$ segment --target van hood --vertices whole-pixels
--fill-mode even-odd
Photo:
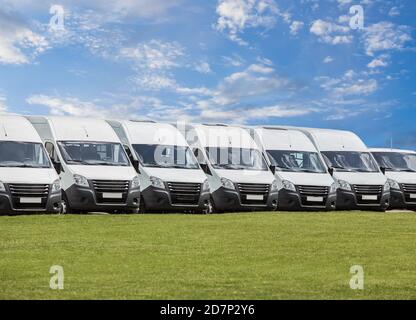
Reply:
[[[280,171],[275,174],[281,178],[281,179],[290,181],[296,185],[317,186],[331,186],[334,182],[334,180],[329,173],[322,173],[288,172],[284,172]]]
[[[397,172],[387,171],[386,174],[387,177],[398,182],[399,183],[412,184],[416,184],[416,173],[408,172]]]
[[[137,174],[133,167],[129,166],[125,167],[119,166],[99,166],[77,165],[70,165],[69,167],[73,174],[81,175],[85,177],[89,180],[132,180]]]
[[[337,179],[343,180],[353,185],[359,184],[366,185],[383,185],[386,183],[387,179],[383,174],[379,172],[373,173],[351,172],[334,172],[334,177]]]
[[[143,170],[150,176],[158,177],[164,181],[173,182],[199,183],[203,183],[206,179],[205,173],[199,169],[188,169],[166,168],[154,168],[148,167],[142,168],[141,166],[141,170]]]
[[[273,174],[269,171],[263,171],[241,170],[226,170],[220,169],[222,170],[216,170],[216,173],[220,176],[228,179],[236,183],[252,183],[267,184],[271,184],[274,180]]]
[[[59,178],[54,168],[20,168],[0,167],[0,181],[4,183],[16,183],[39,184],[50,184]]]

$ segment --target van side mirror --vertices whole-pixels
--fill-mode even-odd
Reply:
[[[385,175],[386,173],[386,168],[384,167],[380,167],[381,172]]]
[[[55,160],[51,162],[53,162],[53,165],[57,173],[60,174],[62,171],[62,167],[61,162]]]
[[[132,164],[137,173],[140,173],[140,167],[139,169],[140,163],[138,160],[132,159],[131,162],[132,160]]]
[[[273,174],[273,176],[276,172],[276,166],[274,165],[270,165],[270,169]]]
[[[210,170],[208,164],[204,163],[200,163],[200,166],[203,172],[209,175],[212,175]]]
[[[334,168],[333,167],[329,167],[328,170],[328,172],[332,177],[334,173]]]

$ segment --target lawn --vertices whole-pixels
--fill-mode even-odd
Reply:
[[[416,299],[416,213],[395,213],[337,212],[333,213],[251,213],[216,215],[88,215],[0,217],[0,299]],[[351,275],[349,271],[352,265],[362,265],[365,272],[365,290],[351,290],[349,286]],[[49,269],[53,264],[64,267],[64,290],[49,289]]]

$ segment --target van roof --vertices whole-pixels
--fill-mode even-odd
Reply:
[[[43,143],[40,137],[35,129],[32,125],[25,117],[16,115],[2,115],[0,118],[0,140],[7,141],[13,141],[30,142]]]
[[[277,127],[269,127],[265,126],[263,127],[258,127],[254,129],[258,137],[266,150],[292,150],[296,151],[317,152],[316,148],[310,139],[302,132],[297,130],[281,128]]]
[[[416,154],[416,151],[410,150],[399,149],[383,148],[370,148],[370,151],[373,152],[377,152],[394,153],[401,153]]]
[[[202,146],[207,147],[225,147],[242,148],[246,148],[259,149],[252,138],[247,130],[241,127],[237,126],[223,125],[197,124],[192,126],[196,131],[199,140]]]
[[[49,122],[54,132],[56,140],[67,141],[88,141],[107,142],[120,143],[120,141],[116,134],[109,124],[103,119],[86,118],[68,117],[61,117],[49,116],[45,117]]]
[[[133,121],[123,120],[119,122],[123,125],[132,144],[160,144],[167,145],[188,146],[188,145],[185,139],[178,129],[172,125],[167,123],[162,123],[138,121]]]
[[[307,128],[297,128],[293,127],[293,128],[309,134],[320,151],[348,151],[367,152],[369,151],[367,147],[361,139],[354,133],[350,131],[342,130],[329,129]]]

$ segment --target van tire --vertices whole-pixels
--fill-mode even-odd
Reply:
[[[146,213],[146,206],[144,200],[144,199],[141,195],[140,200],[138,213],[142,214]]]
[[[65,193],[63,191],[62,196],[62,198],[61,205],[66,207],[66,211],[65,214],[79,214],[82,212],[75,210],[71,209],[69,202]]]
[[[201,212],[203,214],[212,214],[216,212],[213,200],[211,197],[208,201],[208,204],[205,210],[204,208]]]

